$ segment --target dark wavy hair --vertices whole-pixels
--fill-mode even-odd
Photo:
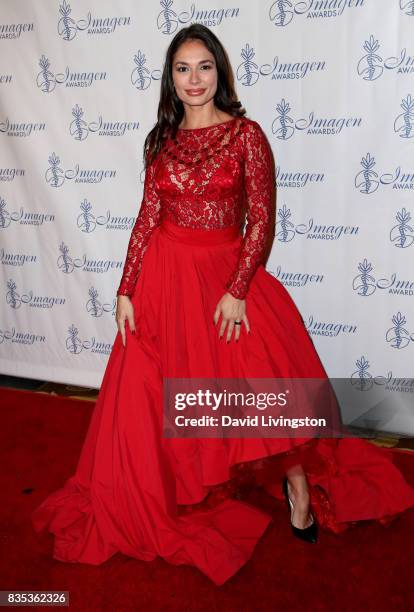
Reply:
[[[196,23],[179,30],[172,40],[167,51],[162,74],[160,96],[157,115],[157,123],[148,134],[144,143],[144,162],[146,166],[153,162],[161,147],[168,130],[172,137],[176,137],[177,129],[184,115],[184,105],[175,92],[172,74],[172,65],[174,56],[181,44],[189,40],[199,39],[212,54],[215,60],[217,72],[217,90],[214,97],[214,103],[217,108],[234,116],[243,116],[246,112],[238,99],[234,86],[234,77],[228,56],[222,44],[215,34],[204,25]]]

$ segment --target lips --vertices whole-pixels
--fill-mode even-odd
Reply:
[[[194,89],[192,90],[186,90],[186,93],[189,95],[200,95],[206,90],[202,89]]]

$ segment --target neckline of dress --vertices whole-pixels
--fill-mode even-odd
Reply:
[[[197,128],[179,128],[178,126],[177,130],[183,132],[191,132],[205,130],[212,129],[212,128],[232,123],[237,119],[240,117],[236,116],[229,120],[208,126],[201,127]]]

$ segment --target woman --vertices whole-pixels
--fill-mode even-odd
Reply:
[[[179,31],[168,48],[163,73],[157,123],[145,141],[146,174],[141,208],[130,238],[123,274],[117,293],[117,333],[75,475],[47,498],[31,515],[36,531],[47,527],[55,534],[54,558],[66,561],[100,564],[118,551],[148,561],[159,555],[172,564],[193,564],[220,586],[248,560],[271,519],[267,513],[239,499],[245,485],[260,484],[277,497],[289,501],[291,527],[295,535],[310,543],[317,540],[317,524],[339,533],[357,520],[375,519],[385,523],[414,504],[414,492],[389,458],[389,452],[360,439],[269,438],[166,438],[162,432],[163,379],[168,378],[327,378],[299,313],[284,286],[265,270],[264,263],[272,232],[275,183],[271,150],[258,123],[246,117],[233,88],[229,60],[220,42],[209,29],[197,23]],[[245,236],[240,232],[246,215]]]

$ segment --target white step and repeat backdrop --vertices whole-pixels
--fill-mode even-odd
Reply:
[[[330,377],[411,377],[414,359],[414,0],[259,0],[200,1],[195,4],[181,0],[142,1],[122,0],[0,0],[0,218],[1,268],[0,371],[4,373],[99,388],[116,333],[115,313],[116,297],[129,237],[140,205],[143,181],[142,144],[155,122],[162,64],[167,46],[178,28],[201,21],[217,34],[229,52],[236,79],[238,94],[250,117],[260,123],[271,142],[276,162],[278,187],[276,236],[267,269],[287,287],[299,308]]]

